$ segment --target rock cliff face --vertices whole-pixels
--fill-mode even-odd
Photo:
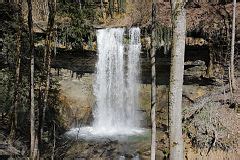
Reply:
[[[200,37],[205,38],[206,34],[208,39],[209,35],[213,34],[217,31],[226,34],[230,34],[225,36],[230,36],[231,28],[232,9],[232,5],[231,1],[221,1],[217,0],[209,2],[204,0],[199,1],[195,0],[187,3],[187,29],[189,33],[193,33],[198,32]],[[98,24],[96,23],[92,24],[95,26],[102,27],[133,26],[148,27],[151,23],[151,0],[142,0],[140,4],[139,1],[134,0],[130,0],[126,2],[126,6],[125,13],[114,13],[112,17],[109,14],[109,4],[107,0],[104,4],[104,10],[100,9],[99,2],[91,3],[96,6],[92,9],[96,9],[96,14],[100,14],[103,10],[104,12],[105,18],[98,17]],[[35,25],[34,30],[37,32],[43,32],[46,28],[47,22],[48,9],[47,0],[39,0],[41,1],[33,0],[33,17]],[[157,4],[157,20],[161,25],[166,26],[171,26],[171,13],[170,2],[163,0],[159,0]],[[68,23],[72,20],[68,18],[70,17],[57,16],[57,23]],[[237,15],[237,32],[236,36],[238,41],[240,38],[240,19]],[[236,10],[238,16],[240,13],[240,4],[238,1]],[[26,16],[27,7],[26,3],[24,3],[24,12]],[[78,1],[73,2],[80,5]],[[117,2],[114,4],[117,5]],[[84,3],[81,5],[84,6]]]
[[[92,111],[95,106],[95,97],[93,91],[93,86],[95,79],[95,73],[87,73],[79,75],[75,72],[65,69],[60,69],[56,70],[52,69],[52,74],[60,80],[61,92],[61,99],[65,106],[72,112],[66,112],[66,120],[68,123],[68,127],[75,126],[89,125],[92,121]],[[186,81],[184,86],[183,95],[189,99],[187,100],[194,101],[202,96],[213,90],[207,88],[206,86],[200,86],[196,83],[201,83],[207,85],[212,83],[208,82],[204,82],[200,77],[204,72],[204,66],[195,66],[197,67],[190,68],[185,71],[185,79]],[[167,83],[162,83],[168,81],[168,76],[164,75],[158,75],[158,81],[157,96],[157,127],[162,129],[166,131],[166,127],[168,123],[168,119],[167,115],[168,111],[168,87]],[[151,91],[151,87],[150,83],[144,83],[143,81],[139,84],[140,90],[139,98],[140,102],[139,111],[143,116],[142,123],[142,127],[147,128],[151,126],[150,113]],[[184,105],[188,105],[187,101]]]

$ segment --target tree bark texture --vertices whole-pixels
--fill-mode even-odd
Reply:
[[[30,56],[30,130],[31,138],[30,151],[30,155],[31,159],[37,159],[38,148],[36,132],[35,131],[35,112],[34,95],[35,97],[34,90],[34,50],[33,33],[33,28],[32,11],[32,2],[31,0],[27,0],[28,6],[28,20],[29,38],[30,48],[29,52]]]
[[[15,136],[15,134],[17,126],[17,109],[19,105],[19,97],[20,99],[19,90],[19,84],[20,74],[21,56],[21,41],[22,29],[21,27],[23,23],[22,8],[22,0],[19,0],[18,5],[19,10],[18,13],[18,25],[17,29],[16,44],[16,55],[15,74],[14,99],[14,103],[12,108],[11,109],[11,124],[10,141],[12,142]]]
[[[156,154],[156,112],[156,105],[157,100],[156,89],[156,62],[155,64],[156,40],[155,34],[156,26],[156,0],[153,0],[152,3],[152,25],[151,46],[151,74],[152,78],[151,91],[151,120],[152,126],[151,143],[151,160],[155,160]]]
[[[235,74],[234,71],[235,73],[234,69],[235,65],[234,67],[234,57],[235,41],[235,28],[236,24],[235,26],[236,20],[236,0],[233,0],[233,15],[232,19],[233,17],[232,22],[232,33],[231,48],[231,57],[230,61],[231,77],[231,78],[233,93],[236,89],[236,80],[234,74]]]
[[[186,12],[184,6],[186,1],[182,0],[172,0],[171,3],[172,11],[173,37],[172,41],[171,60],[170,79],[169,102],[169,114],[170,122],[169,120],[170,130],[170,160],[183,160],[184,156],[183,136],[182,135],[182,89],[183,85],[184,65],[185,42],[186,24]]]
[[[40,136],[40,142],[42,137],[44,127],[46,111],[48,104],[48,98],[50,83],[50,76],[51,62],[51,58],[52,48],[51,44],[54,40],[53,34],[54,22],[56,11],[56,0],[49,0],[48,3],[49,9],[48,24],[46,37],[45,42],[45,53],[46,57],[44,60],[44,70],[46,71],[45,74],[46,79],[45,80],[44,93],[43,104],[43,110],[41,123]]]

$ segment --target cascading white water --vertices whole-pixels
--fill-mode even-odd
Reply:
[[[128,53],[127,70],[127,76],[126,80],[127,84],[125,88],[125,92],[126,92],[125,96],[125,100],[126,104],[125,105],[129,114],[130,120],[130,124],[134,124],[135,128],[137,126],[138,128],[139,124],[139,116],[136,112],[139,106],[139,84],[140,64],[140,53],[141,49],[140,36],[140,29],[138,28],[133,28],[129,30],[129,33],[130,41]]]
[[[96,108],[94,112],[94,120],[93,127],[102,132],[112,132],[121,133],[122,131],[129,132],[129,129],[139,127],[138,118],[139,118],[136,112],[138,107],[138,92],[139,58],[141,48],[140,41],[140,28],[134,28],[130,29],[129,33],[130,39],[130,43],[128,46],[127,55],[128,56],[124,57],[124,43],[123,43],[125,28],[114,28],[112,29],[104,29],[98,30],[97,35],[97,39],[99,59],[97,65],[96,85],[94,91],[96,98]]]
[[[108,129],[110,130],[122,127],[126,125],[127,121],[123,121],[122,118],[126,118],[124,114],[125,114],[124,99],[125,84],[124,79],[124,47],[123,42],[124,28],[114,29],[102,29],[97,31],[97,39],[98,51],[99,59],[97,65],[97,69],[96,80],[94,89],[94,93],[96,97],[96,107],[94,111],[94,118],[93,127],[97,129],[98,131],[103,132]]]
[[[97,135],[129,135],[141,133],[139,116],[137,112],[139,105],[139,91],[138,86],[140,66],[140,58],[139,58],[141,49],[140,36],[140,28],[131,28],[129,31],[129,41],[124,44],[124,38],[125,28],[109,28],[107,29],[101,29],[97,31],[97,35],[98,61],[96,65],[96,78],[94,88],[94,94],[96,98],[96,105],[93,112],[94,119],[92,127],[83,127],[78,130],[79,134],[84,136],[88,134]]]

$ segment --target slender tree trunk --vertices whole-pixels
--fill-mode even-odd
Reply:
[[[55,138],[56,132],[55,134],[56,130],[55,121],[53,123],[53,141],[52,154],[51,159],[54,160],[55,154],[56,140],[56,136]]]
[[[111,18],[113,18],[114,12],[114,0],[109,0],[109,11]]]
[[[101,0],[100,4],[101,12],[102,16],[105,22],[104,11],[105,13],[104,9],[104,5],[103,0]]]
[[[126,0],[122,0],[122,7],[123,5],[122,9],[123,7],[123,12],[126,12],[126,2],[127,4]]]
[[[120,0],[117,0],[117,10],[119,14],[120,11]]]
[[[101,10],[103,7],[103,0],[101,0],[100,3]]]
[[[56,10],[56,0],[49,0],[48,2],[49,8],[48,25],[46,38],[45,43],[45,52],[46,58],[44,62],[44,68],[46,71],[46,75],[45,73],[46,80],[44,90],[44,101],[42,117],[41,123],[40,136],[40,143],[42,136],[44,127],[46,110],[47,106],[49,90],[50,82],[51,57],[52,50],[51,43],[53,40],[53,33],[54,21]]]
[[[229,75],[228,73],[229,77],[229,81],[230,95],[230,102],[232,105],[233,101],[233,96],[234,98],[233,94],[233,90],[231,78],[231,71],[230,67],[228,67]]]
[[[151,73],[152,78],[151,91],[151,119],[152,127],[151,144],[151,160],[155,160],[156,150],[156,115],[155,117],[156,105],[157,101],[156,94],[156,76],[155,61],[156,43],[155,31],[156,29],[156,0],[153,0],[152,3],[152,27],[151,44]]]
[[[186,2],[183,0],[171,0],[172,10],[172,14],[173,34],[173,38],[171,56],[171,63],[170,80],[169,101],[170,135],[170,160],[183,160],[184,156],[183,148],[182,125],[182,89],[183,85],[184,63],[185,42],[186,24],[186,14],[184,6]]]
[[[232,28],[232,33],[231,48],[231,57],[230,64],[231,74],[231,78],[233,93],[236,89],[236,80],[234,74],[235,74],[234,71],[234,56],[235,40],[235,29],[236,13],[236,0],[233,0],[233,13]]]
[[[214,58],[214,54],[213,45],[211,44],[209,44],[209,60],[207,64],[206,76],[210,78],[213,76],[213,63],[214,65],[213,61],[214,63],[214,59],[213,56]]]
[[[27,0],[28,6],[28,21],[29,35],[30,51],[29,49],[31,59],[30,62],[30,108],[31,106],[30,113],[30,130],[31,138],[30,155],[31,159],[37,159],[38,147],[37,141],[38,143],[37,137],[35,131],[35,114],[34,93],[34,50],[33,33],[33,29],[32,12],[32,2],[31,0]]]
[[[22,10],[22,0],[19,0],[18,6],[19,10],[18,13],[18,24],[17,33],[16,42],[17,40],[16,46],[17,50],[16,51],[16,67],[15,65],[16,70],[15,73],[16,73],[15,77],[16,81],[15,79],[14,101],[14,105],[12,110],[11,108],[12,113],[11,118],[11,124],[10,141],[12,142],[15,136],[15,134],[17,126],[17,110],[19,103],[19,82],[20,74],[21,56],[21,39],[22,29],[21,27],[23,23]]]

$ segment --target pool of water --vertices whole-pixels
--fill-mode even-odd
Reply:
[[[102,140],[107,139],[125,141],[137,141],[143,139],[149,139],[151,135],[150,136],[150,131],[149,129],[141,128],[126,128],[114,129],[96,128],[98,129],[91,127],[82,127],[80,128],[73,128],[66,132],[65,135],[69,138],[77,139],[94,140]]]

